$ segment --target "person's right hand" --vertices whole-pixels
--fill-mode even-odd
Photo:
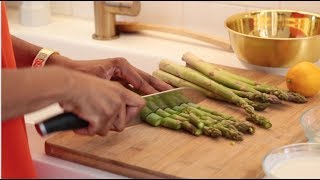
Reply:
[[[74,130],[76,133],[84,135],[93,135],[97,134],[103,136],[107,134],[110,129],[117,131],[121,131],[125,128],[127,123],[135,117],[136,117],[145,104],[144,99],[137,94],[125,88],[118,83],[88,75],[80,72],[73,71],[71,72],[72,80],[71,91],[67,92],[67,96],[60,102],[61,107],[66,111],[75,113],[77,115],[81,118],[89,122],[88,128]]]

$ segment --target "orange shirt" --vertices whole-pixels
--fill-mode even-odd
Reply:
[[[27,136],[25,124],[23,117],[19,117],[2,122],[2,172],[2,178],[36,178],[36,175],[32,160],[30,153]],[[1,47],[2,61],[2,68],[16,68],[16,64],[13,51],[11,37],[9,31],[8,22],[7,18],[5,5],[3,1],[1,3],[1,11],[2,15],[1,19],[2,35],[1,39],[2,43]]]

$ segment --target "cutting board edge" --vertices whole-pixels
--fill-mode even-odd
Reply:
[[[50,143],[50,137],[49,139],[45,141],[45,153],[50,156],[69,161],[90,167],[96,168],[102,170],[121,175],[133,178],[172,178],[176,179],[180,177],[178,177],[156,171],[154,171],[147,169],[135,166],[129,166],[128,168],[128,164],[123,163],[108,159],[96,158],[98,157],[91,158],[89,154],[87,155],[89,156],[83,156],[78,153],[75,151],[65,151],[63,150],[67,148]]]

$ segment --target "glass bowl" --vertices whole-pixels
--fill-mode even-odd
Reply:
[[[304,129],[306,137],[308,138],[309,142],[315,142],[320,143],[320,106],[317,106],[313,108],[308,110],[302,114],[300,121],[301,124]]]
[[[262,166],[266,176],[266,178],[302,178],[300,179],[307,178],[320,178],[320,143],[299,143],[297,144],[293,144],[280,147],[275,149],[270,152],[264,157]]]

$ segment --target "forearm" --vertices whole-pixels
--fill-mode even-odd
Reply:
[[[29,67],[31,67],[32,63],[38,52],[43,48],[41,47],[33,44],[11,35],[13,47],[16,63],[18,68]],[[52,54],[48,59],[46,63],[46,66],[52,65],[56,65],[61,66],[68,68],[72,68],[73,64],[71,59],[61,55],[57,54]]]
[[[29,67],[31,66],[34,59],[37,54],[41,49],[41,47],[34,45],[16,37],[12,35],[11,34],[12,43],[15,57],[17,66],[18,68],[25,67]]]
[[[47,106],[53,103],[61,101],[65,96],[67,92],[71,89],[73,82],[72,76],[72,72],[71,72],[59,67],[48,67],[46,68],[39,68],[35,69],[27,68],[8,70],[9,69],[2,69],[2,121],[15,117],[20,116]]]

